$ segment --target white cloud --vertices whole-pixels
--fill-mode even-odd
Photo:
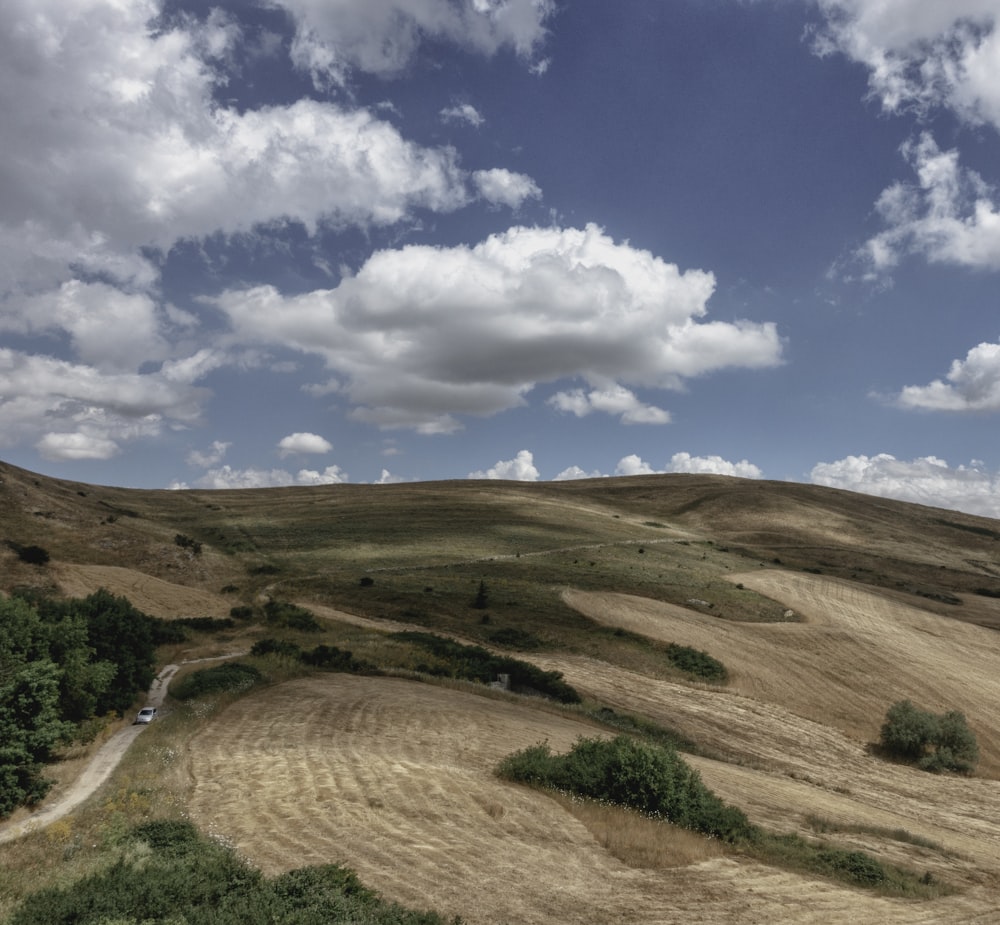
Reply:
[[[481,177],[460,168],[453,148],[427,148],[406,140],[394,126],[365,110],[304,98],[292,103],[239,111],[216,100],[242,36],[235,22],[217,10],[201,18],[177,15],[161,21],[161,0],[7,0],[0,37],[0,114],[4,128],[4,155],[0,160],[0,331],[50,339],[53,354],[67,350],[72,360],[4,354],[0,361],[2,440],[37,439],[48,453],[110,452],[110,444],[195,420],[207,392],[188,387],[221,365],[251,361],[206,342],[194,314],[157,303],[161,256],[182,240],[250,233],[292,222],[313,233],[321,226],[384,225],[407,219],[415,210],[452,211],[483,195]],[[546,4],[531,5],[537,30],[525,30],[527,6],[517,3],[480,6],[458,17],[477,37],[471,46],[487,52],[506,45],[527,53],[541,37]],[[516,203],[532,192],[532,181],[517,174],[484,172],[495,179],[494,201]],[[424,28],[423,13],[450,17],[456,10],[444,1],[425,4],[408,18],[425,34],[465,43],[460,28]],[[366,26],[392,32],[396,18],[389,2]],[[446,427],[439,415],[418,427]],[[158,363],[160,373],[138,375]],[[310,20],[303,3],[299,22]],[[89,418],[85,435],[79,416]]]
[[[701,270],[682,271],[648,252],[615,242],[594,225],[581,229],[514,227],[473,247],[412,246],[379,252],[336,288],[286,298],[271,286],[226,292],[213,301],[229,318],[235,341],[284,347],[321,356],[339,379],[357,417],[385,428],[409,427],[426,433],[449,433],[460,427],[456,414],[490,415],[524,404],[535,384],[579,377],[591,384],[601,406],[608,407],[620,384],[678,390],[686,379],[728,367],[765,368],[780,364],[782,346],[773,323],[703,322],[715,277]],[[665,416],[666,412],[637,403],[619,410],[635,420]]]
[[[693,456],[686,452],[679,452],[674,454],[668,464],[662,469],[657,470],[636,454],[628,455],[619,460],[615,470],[615,476],[623,476],[674,473],[716,474],[741,478],[758,479],[763,477],[762,471],[755,465],[744,459],[735,463],[718,456]]]
[[[282,457],[294,454],[322,454],[330,452],[333,448],[331,443],[321,436],[312,433],[302,432],[296,432],[281,439],[278,444],[278,448]]]
[[[189,426],[199,421],[201,404],[208,393],[187,383],[171,381],[161,374],[105,373],[92,367],[41,356],[31,356],[0,347],[0,442],[11,444],[27,439],[37,440],[40,449],[51,457],[72,458],[90,448],[105,455],[111,453],[111,444],[158,435],[163,429]]]
[[[227,464],[207,472],[197,480],[197,487],[207,489],[236,489],[259,488],[339,484],[349,481],[348,475],[338,465],[327,466],[322,472],[315,470],[301,469],[294,475],[283,469],[259,469],[255,468],[235,469]],[[174,482],[172,487],[187,487],[182,483]]]
[[[213,441],[209,450],[203,453],[196,450],[191,451],[187,457],[188,464],[194,467],[207,469],[219,465],[231,445],[231,442]]]
[[[578,466],[574,465],[563,470],[554,477],[553,481],[558,481],[575,480],[591,478],[601,478],[605,477],[598,469],[588,473]]]
[[[322,472],[314,470],[301,469],[297,474],[295,480],[298,485],[317,485],[340,484],[349,482],[349,475],[336,465],[327,466]]]
[[[658,471],[653,468],[636,454],[631,454],[620,459],[616,466],[615,471],[615,476],[627,476],[655,474]]]
[[[160,333],[160,321],[154,301],[145,294],[124,292],[109,285],[71,280],[50,291],[28,297],[16,296],[8,299],[0,316],[0,330],[31,334],[53,334],[64,331],[68,334],[75,354],[80,360],[101,370],[119,372],[136,371],[144,362],[165,359],[168,349]]]
[[[293,54],[298,65],[312,74],[318,84],[344,84],[353,69],[388,76],[399,73],[410,63],[422,39],[446,41],[481,54],[490,55],[507,46],[529,61],[545,36],[544,23],[556,8],[552,0],[474,0],[458,3],[447,0],[340,0],[334,4],[326,0],[273,0],[292,15],[297,28]]]
[[[541,198],[541,190],[530,177],[501,168],[475,171],[472,178],[481,198],[492,204],[517,209],[527,198]]]
[[[861,255],[870,267],[873,278],[897,265],[902,257],[909,254],[921,255],[930,261],[991,270],[1000,269],[1000,198],[977,172],[961,168],[957,150],[941,151],[929,133],[924,133],[919,140],[904,145],[903,152],[917,174],[918,184],[895,183],[882,192],[875,208],[888,227],[864,245]]]
[[[666,469],[669,473],[693,473],[727,475],[740,478],[757,479],[763,478],[763,473],[761,469],[745,459],[734,463],[715,455],[702,457],[694,457],[685,452],[680,452],[673,455]]]
[[[241,39],[239,30],[217,13],[200,22],[176,17],[168,27],[151,29],[161,4],[152,0],[121,3],[110,0],[8,0],[0,42],[0,110],[4,125],[4,156],[0,164],[0,278],[4,291],[56,288],[81,269],[131,287],[150,288],[158,278],[158,267],[141,253],[144,246],[167,251],[180,239],[197,239],[216,232],[240,233],[270,222],[299,221],[312,232],[320,223],[369,225],[395,223],[418,207],[447,212],[469,202],[469,176],[458,167],[453,149],[424,147],[405,140],[396,128],[367,111],[309,99],[243,111],[217,104],[213,93],[226,78],[227,55]],[[46,318],[59,318],[58,305],[45,310]]]
[[[279,469],[266,470],[251,468],[239,470],[225,465],[218,468],[210,470],[197,480],[197,487],[207,489],[236,489],[278,487],[286,487],[294,484],[294,478],[289,472]]]
[[[36,448],[42,457],[52,460],[75,460],[92,459],[107,460],[119,453],[119,446],[114,441],[97,436],[80,432],[75,433],[49,433],[36,443]]]
[[[463,122],[477,128],[485,124],[485,120],[475,107],[468,103],[464,103],[442,109],[439,114],[443,122]]]
[[[588,393],[581,389],[557,393],[548,400],[549,404],[561,411],[583,417],[594,411],[599,411],[614,415],[620,415],[620,420],[626,424],[665,424],[670,422],[670,413],[655,406],[643,404],[633,392],[620,385],[613,385],[606,389],[595,389]]]
[[[982,343],[970,350],[964,360],[954,360],[945,381],[938,379],[925,386],[907,386],[902,389],[896,400],[901,407],[912,409],[964,412],[968,411],[991,412],[1000,411],[1000,344]]]
[[[958,510],[990,517],[1000,517],[1000,476],[985,471],[978,462],[952,469],[945,460],[932,456],[925,457],[906,462],[887,454],[850,456],[832,463],[818,463],[810,472],[810,480],[815,484],[932,506]]]
[[[514,459],[498,462],[488,470],[469,473],[468,479],[488,479],[526,481],[537,481],[540,473],[534,465],[533,454],[527,450],[520,450]]]
[[[1000,129],[1000,33],[997,28],[999,12],[994,0],[818,0],[827,18],[826,28],[818,34],[817,49],[822,53],[840,52],[868,68],[871,93],[887,111],[895,112],[909,107],[922,111],[945,106],[973,124],[986,123]]]

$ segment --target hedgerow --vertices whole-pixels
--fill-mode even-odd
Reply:
[[[392,638],[420,646],[446,664],[433,672],[455,678],[486,683],[492,682],[501,674],[509,675],[511,690],[538,693],[552,698],[563,703],[580,703],[581,699],[577,691],[563,680],[561,672],[543,670],[529,663],[511,657],[495,655],[482,647],[464,645],[434,634],[415,631],[405,631],[392,634]]]

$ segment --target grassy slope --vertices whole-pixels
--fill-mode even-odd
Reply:
[[[1000,628],[1000,600],[973,592],[1000,590],[997,521],[813,486],[682,475],[529,484],[468,481],[379,486],[341,486],[216,492],[132,491],[52,480],[0,463],[0,541],[45,547],[53,562],[44,568],[22,564],[8,546],[0,546],[0,589],[33,586],[58,590],[73,564],[75,581],[106,581],[109,572],[85,571],[89,566],[118,567],[217,597],[220,606],[257,600],[261,594],[336,607],[364,616],[397,620],[484,641],[499,628],[523,628],[541,638],[547,652],[600,660],[649,677],[676,678],[642,640],[593,622],[561,600],[564,588],[622,592],[695,608],[729,620],[782,621],[784,606],[748,588],[737,588],[726,576],[780,565],[856,582],[942,616]],[[190,613],[192,597],[159,598],[158,617]],[[469,607],[481,580],[490,592],[486,612]],[[180,533],[203,544],[199,556],[173,542]],[[360,585],[362,575],[375,580],[369,588]],[[126,583],[111,590],[129,594]]]

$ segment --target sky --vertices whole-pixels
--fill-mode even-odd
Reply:
[[[815,483],[1000,518],[1000,4],[988,0],[302,0],[0,0],[0,459],[43,474],[97,484],[186,489],[484,478],[551,480],[664,472],[698,472]]]

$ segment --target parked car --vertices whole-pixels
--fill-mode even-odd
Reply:
[[[147,724],[153,721],[157,715],[157,709],[153,707],[143,707],[138,713],[134,722],[134,724]]]

